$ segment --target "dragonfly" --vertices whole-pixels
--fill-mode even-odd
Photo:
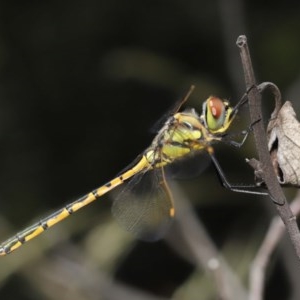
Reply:
[[[4,256],[17,249],[27,242],[38,236],[51,227],[65,219],[82,208],[90,204],[112,190],[126,182],[126,187],[113,202],[112,211],[120,225],[138,237],[145,240],[156,240],[163,237],[175,216],[175,210],[172,192],[166,180],[165,167],[175,162],[200,152],[206,151],[211,158],[223,186],[233,191],[255,194],[266,194],[240,186],[230,185],[214,154],[213,144],[222,141],[228,142],[227,132],[236,116],[239,109],[246,101],[244,96],[235,107],[231,107],[227,101],[211,95],[203,104],[201,115],[193,107],[180,111],[183,105],[188,99],[194,89],[193,85],[174,111],[166,120],[148,148],[142,153],[137,158],[132,164],[117,176],[103,185],[97,188],[32,225],[0,244],[0,256]],[[151,188],[150,192],[136,194],[132,192],[136,186],[140,186],[149,173],[153,173],[154,180],[150,181]],[[242,142],[229,141],[233,146],[242,146],[250,130],[247,130]]]

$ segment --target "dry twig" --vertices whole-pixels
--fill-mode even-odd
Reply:
[[[263,178],[271,197],[276,205],[275,206],[286,227],[288,233],[297,255],[300,260],[300,235],[296,220],[287,202],[284,194],[278,182],[270,157],[268,149],[266,132],[263,126],[261,106],[261,97],[259,89],[257,88],[246,37],[242,35],[237,38],[237,46],[239,47],[244,73],[247,91],[249,90],[248,96],[249,102],[250,117],[253,124],[253,130],[257,152],[259,157],[261,171],[263,174]],[[256,121],[260,120],[260,122]]]

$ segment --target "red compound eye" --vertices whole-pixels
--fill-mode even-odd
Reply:
[[[216,119],[220,118],[220,116],[222,116],[224,112],[224,105],[223,101],[219,98],[215,97],[211,97],[208,104],[209,106],[209,108],[213,117]]]

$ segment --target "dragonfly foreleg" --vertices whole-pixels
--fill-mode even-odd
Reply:
[[[240,148],[244,144],[247,139],[249,135],[253,130],[253,126],[261,120],[260,118],[249,125],[247,129],[242,131],[238,133],[225,134],[222,138],[221,140],[237,148]],[[244,138],[240,141],[235,141],[231,138],[234,136],[236,136],[237,135],[242,135],[243,137]]]

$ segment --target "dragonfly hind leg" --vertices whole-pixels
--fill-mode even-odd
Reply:
[[[208,147],[207,150],[212,160],[214,166],[217,172],[218,177],[222,185],[223,186],[228,189],[234,192],[260,195],[269,196],[271,195],[266,191],[264,191],[254,190],[259,188],[258,186],[254,184],[246,185],[234,185],[229,182],[226,177],[217,159],[214,154],[214,151],[212,147]]]

